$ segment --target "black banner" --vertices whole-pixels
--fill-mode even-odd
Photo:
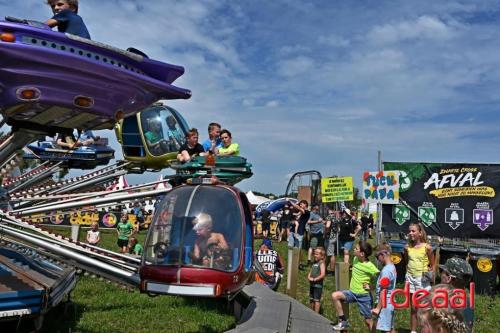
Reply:
[[[115,228],[117,223],[121,220],[122,211],[110,211],[106,212],[88,211],[76,211],[69,213],[56,212],[49,215],[34,215],[29,218],[32,223],[38,223],[46,225],[53,225],[68,226],[75,225],[90,226],[94,223],[98,223],[100,228]],[[127,214],[130,222],[135,225],[137,223],[135,214]],[[149,222],[153,215],[148,214],[144,216],[145,222]]]
[[[500,190],[500,164],[470,164],[385,162],[384,170],[400,170],[400,205],[383,205],[382,216],[382,227],[384,231],[393,232],[407,232],[410,223],[419,221],[423,223],[428,234],[440,235],[451,238],[459,237],[474,238],[500,238],[500,198],[497,194]]]

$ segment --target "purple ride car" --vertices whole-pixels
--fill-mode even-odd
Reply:
[[[117,119],[136,113],[159,99],[188,99],[192,95],[189,91],[171,84],[185,72],[183,67],[155,61],[142,54],[130,52],[73,35],[53,31],[44,24],[32,21],[26,21],[19,23],[0,21],[0,112],[10,125],[19,128],[30,128],[49,131],[64,128],[93,129],[112,129]]]

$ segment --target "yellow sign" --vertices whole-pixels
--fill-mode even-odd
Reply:
[[[484,186],[480,186],[476,187],[469,187],[447,188],[443,188],[430,191],[430,194],[434,195],[437,198],[444,198],[462,196],[478,196],[491,197],[495,197],[495,191],[492,187]]]
[[[322,202],[348,201],[353,201],[353,177],[336,177],[334,178],[321,178],[321,188]]]
[[[492,263],[490,259],[486,257],[480,257],[477,262],[477,268],[482,272],[486,273],[491,271],[493,266],[492,267]]]
[[[396,265],[400,263],[402,259],[402,255],[399,253],[391,253],[391,259],[394,265]]]

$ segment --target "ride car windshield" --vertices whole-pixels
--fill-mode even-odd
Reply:
[[[157,156],[177,152],[179,149],[186,141],[185,135],[187,130],[184,126],[184,121],[178,121],[179,118],[174,110],[163,107],[153,107],[141,113],[141,122],[148,149],[152,155]]]
[[[145,264],[203,267],[226,271],[235,271],[239,265],[242,248],[242,225],[244,220],[237,196],[227,188],[211,186],[185,186],[173,190],[165,196],[157,208],[145,244]]]

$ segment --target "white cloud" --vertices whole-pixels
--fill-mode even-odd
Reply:
[[[284,193],[286,183],[283,178],[301,170],[317,169],[326,175],[336,174],[357,176],[376,166],[376,151],[382,150],[384,159],[440,161],[498,161],[496,137],[486,141],[476,138],[476,133],[496,133],[500,121],[496,110],[500,97],[500,45],[500,21],[490,14],[498,11],[495,1],[464,4],[460,1],[439,2],[428,0],[401,2],[396,6],[389,2],[328,1],[320,4],[278,0],[270,2],[194,1],[160,1],[154,2],[85,0],[80,3],[80,11],[94,39],[123,48],[134,46],[156,59],[184,66],[187,72],[174,84],[193,90],[192,99],[167,102],[182,113],[191,126],[204,129],[210,121],[217,121],[232,131],[244,154],[254,166],[254,177],[239,184],[243,190]],[[29,0],[5,3],[0,0],[0,13],[43,20],[50,16],[50,8],[38,0]]]
[[[276,100],[271,100],[273,101],[268,101],[265,105],[265,106],[270,108],[274,108],[280,105],[280,102]]]
[[[314,59],[304,56],[299,56],[294,58],[293,58],[282,61],[278,64],[278,69],[277,71],[279,75],[286,77],[291,77],[296,76],[302,74],[306,72],[314,66]]]
[[[405,21],[394,24],[389,24],[379,25],[375,27],[368,33],[367,37],[369,41],[378,44],[395,43],[417,39],[428,39],[441,41],[452,38],[455,33],[454,28],[449,26],[438,18],[430,16],[422,16],[413,21]]]
[[[321,44],[323,44],[335,47],[340,47],[342,48],[347,47],[350,45],[350,41],[342,37],[335,35],[330,35],[326,36],[320,36],[317,41]]]

